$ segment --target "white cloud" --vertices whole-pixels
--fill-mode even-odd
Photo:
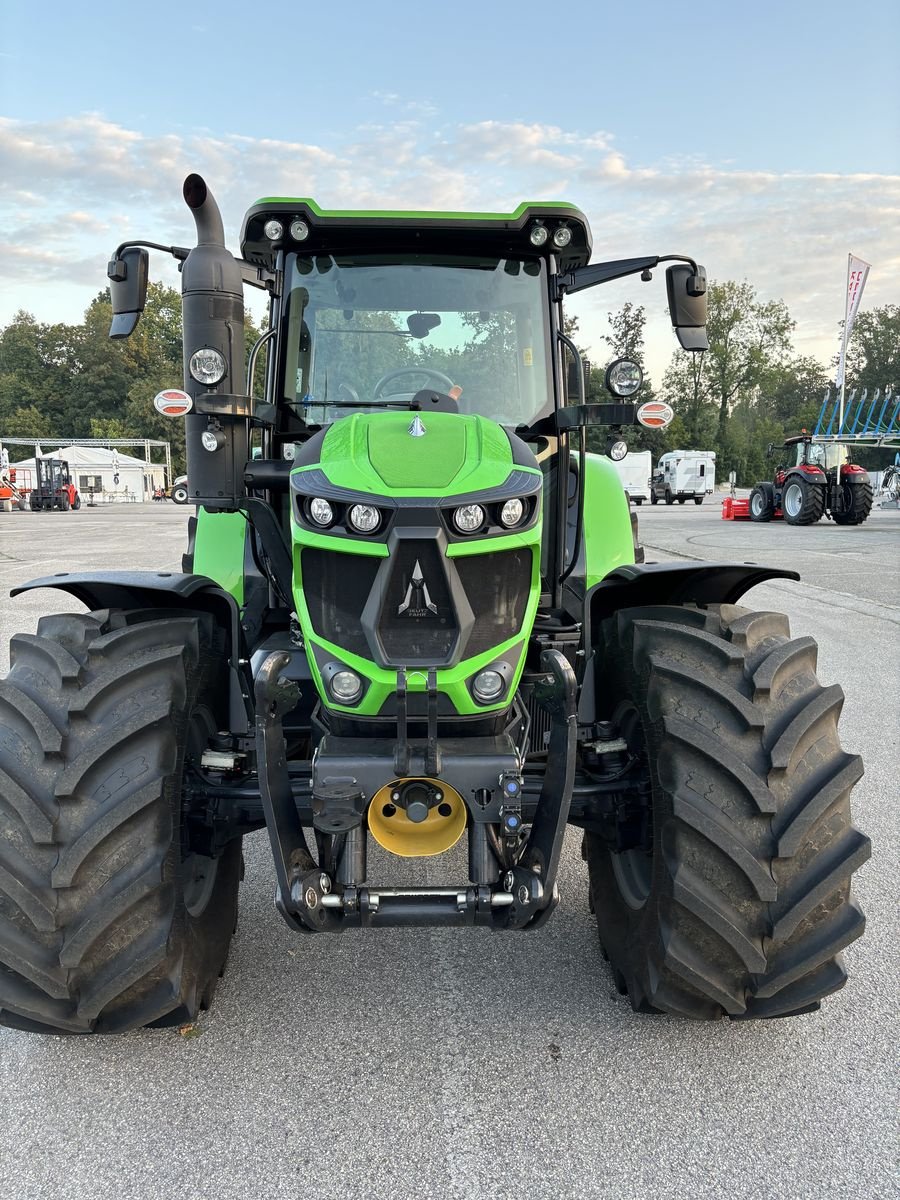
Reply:
[[[424,209],[510,209],[523,198],[571,199],[588,215],[594,231],[595,259],[681,251],[705,262],[713,279],[749,278],[763,298],[783,297],[797,322],[796,348],[829,361],[842,308],[846,253],[851,250],[873,263],[863,307],[897,301],[900,249],[893,234],[900,223],[900,178],[893,176],[751,172],[685,155],[647,163],[631,161],[609,132],[518,121],[435,125],[430,100],[373,92],[373,121],[326,145],[218,133],[143,135],[94,112],[47,123],[0,119],[0,216],[5,242],[0,324],[19,308],[24,291],[40,320],[74,320],[105,281],[106,261],[117,242],[134,236],[189,245],[194,227],[181,198],[181,182],[191,170],[204,174],[220,203],[234,249],[244,210],[260,195],[307,195],[328,207],[406,207]],[[578,298],[583,328],[599,360],[606,312],[630,298],[645,305],[654,322],[648,333],[651,369],[658,380],[673,343],[663,314],[664,294],[659,280],[649,289],[632,280]],[[174,280],[172,268],[155,255],[154,277]]]

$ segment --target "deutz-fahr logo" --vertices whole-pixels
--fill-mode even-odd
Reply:
[[[398,615],[406,615],[413,618],[425,618],[430,613],[436,615],[438,610],[436,604],[432,601],[418,560],[417,559],[403,600],[398,609]]]
[[[413,437],[422,437],[427,433],[426,428],[420,417],[416,415],[408,427],[408,434]]]

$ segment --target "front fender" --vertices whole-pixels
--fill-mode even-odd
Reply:
[[[11,597],[40,588],[50,588],[67,592],[93,610],[111,608],[131,610],[183,608],[187,610],[210,612],[226,637],[226,646],[230,667],[229,713],[232,733],[247,733],[251,727],[253,716],[250,698],[252,689],[244,646],[238,604],[233,596],[208,577],[195,574],[111,571],[91,573],[60,573],[31,580],[12,589]]]

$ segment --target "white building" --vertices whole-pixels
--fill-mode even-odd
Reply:
[[[165,468],[162,464],[150,463],[115,450],[97,446],[83,446],[73,445],[42,453],[39,457],[61,459],[68,463],[71,476],[86,504],[93,498],[98,503],[124,501],[140,502],[152,499],[154,489],[165,487]],[[34,479],[35,461],[34,457],[10,465],[30,470]]]

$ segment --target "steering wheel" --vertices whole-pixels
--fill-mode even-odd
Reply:
[[[353,404],[361,404],[358,392],[351,384],[346,381],[341,381],[337,388],[338,395],[343,394],[348,397]]]
[[[386,373],[376,383],[373,392],[373,398],[377,399],[381,394],[383,389],[386,384],[404,375],[414,375],[425,376],[437,381],[446,393],[454,386],[453,381],[446,375],[439,371],[426,367],[403,367]]]

